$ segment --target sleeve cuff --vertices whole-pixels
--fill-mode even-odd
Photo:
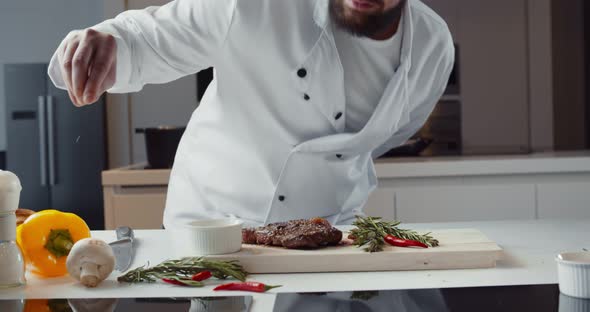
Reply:
[[[57,59],[57,50],[53,55],[50,61],[48,68],[48,75],[55,86],[60,89],[67,90],[66,84],[65,83],[63,79],[58,60]]]
[[[117,49],[116,62],[116,77],[114,85],[109,89],[108,88],[107,92],[112,93],[123,93],[130,92],[130,85],[132,70],[132,65],[131,52],[125,41],[121,38],[119,36],[113,35],[115,37]]]
[[[125,93],[137,91],[142,88],[131,84],[132,79],[133,61],[131,56],[132,54],[132,43],[126,41],[115,31],[112,28],[107,22],[91,27],[98,31],[110,34],[115,38],[117,51],[116,54],[116,76],[114,85],[106,92],[113,93]]]

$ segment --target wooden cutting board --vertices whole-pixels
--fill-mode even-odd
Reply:
[[[432,235],[441,242],[439,247],[426,249],[404,248],[388,246],[383,252],[369,253],[354,246],[337,246],[314,250],[290,250],[282,248],[253,245],[243,245],[240,252],[229,255],[208,256],[208,258],[227,260],[238,260],[249,273],[339,272],[372,271],[431,270],[487,268],[495,267],[496,261],[501,257],[502,249],[477,229],[453,229],[432,231]]]

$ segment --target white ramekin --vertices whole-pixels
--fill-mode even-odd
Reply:
[[[586,312],[590,311],[590,299],[584,299],[576,298],[565,295],[563,293],[559,295],[559,305],[558,312]]]
[[[559,289],[565,295],[577,298],[590,299],[590,252],[570,252],[559,254],[556,259],[558,270]]]
[[[235,219],[212,219],[208,220],[200,220],[192,221],[186,224],[176,226],[170,231],[173,233],[172,238],[177,250],[176,254],[184,256],[198,256],[226,254],[233,253],[240,251],[242,242],[242,221]]]
[[[222,311],[248,311],[248,306],[247,302],[246,297],[210,297],[206,298],[195,298],[191,299],[191,303],[190,307],[189,312],[199,312]]]

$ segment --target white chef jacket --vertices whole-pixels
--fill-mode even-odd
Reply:
[[[421,127],[445,88],[454,60],[454,47],[448,27],[440,17],[418,0],[409,0],[403,15],[403,34],[400,66],[389,82],[372,116],[360,132],[345,133],[345,97],[342,66],[334,40],[327,0],[177,0],[163,6],[125,12],[92,28],[114,35],[117,43],[117,72],[115,85],[108,92],[135,92],[148,83],[165,83],[212,66],[215,70],[215,77],[191,119],[179,146],[171,174],[163,223],[167,228],[196,219],[237,217],[250,226],[297,218],[324,217],[334,224],[347,224],[360,214],[369,194],[378,184],[372,158],[393,147],[402,144]],[[49,69],[49,75],[58,87],[64,87],[54,54]]]

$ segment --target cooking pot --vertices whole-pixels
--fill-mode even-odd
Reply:
[[[380,157],[382,158],[393,157],[417,157],[432,144],[433,140],[428,138],[418,137],[417,139],[413,139],[409,140],[400,146],[397,147],[390,150]]]
[[[135,133],[143,133],[145,137],[145,142],[148,162],[150,169],[165,169],[172,168],[173,162],[181,138],[186,128],[184,127],[158,126],[160,127],[146,128],[139,128],[135,129]]]

